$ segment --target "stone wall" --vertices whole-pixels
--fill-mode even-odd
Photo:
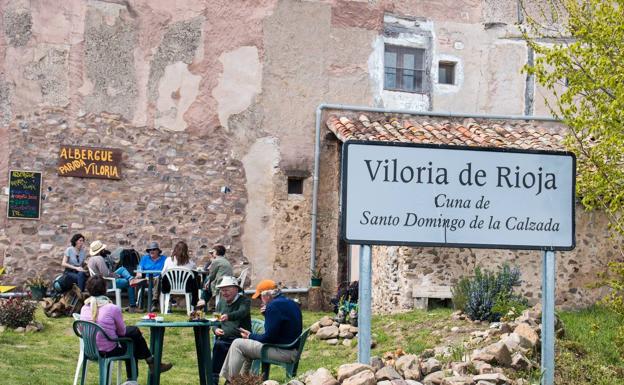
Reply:
[[[228,156],[228,138],[221,129],[200,136],[187,133],[173,133],[135,126],[117,115],[105,113],[81,115],[72,120],[65,109],[47,109],[18,119],[9,126],[11,141],[10,167],[43,171],[43,185],[41,221],[9,220],[6,230],[12,244],[3,261],[13,282],[20,284],[23,278],[39,272],[49,278],[60,271],[60,260],[72,234],[83,233],[89,243],[98,238],[112,249],[118,246],[132,247],[142,252],[149,241],[158,241],[165,254],[170,254],[175,243],[180,240],[188,242],[192,258],[203,264],[211,245],[218,242],[230,246],[228,254],[235,264],[244,260],[240,239],[246,204],[245,175],[241,161]],[[59,144],[89,145],[122,149],[123,154],[122,181],[62,177],[56,174]],[[228,186],[231,192],[221,193],[222,186]]]
[[[520,268],[522,283],[518,290],[533,304],[541,301],[541,293],[542,251],[487,250],[481,249],[382,247],[373,247],[373,309],[378,312],[400,312],[415,308],[412,293],[413,286],[436,285],[454,285],[461,277],[473,275],[476,266],[496,272],[503,262]],[[621,251],[624,242],[621,237],[611,238],[606,231],[607,225],[606,215],[599,212],[589,212],[577,205],[576,214],[576,235],[577,247],[572,251],[555,253],[556,259],[556,306],[563,308],[579,308],[588,306],[606,294],[604,289],[589,288],[589,285],[597,281],[597,275],[606,271],[608,261],[624,261]]]

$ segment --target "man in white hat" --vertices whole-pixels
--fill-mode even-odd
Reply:
[[[244,296],[244,292],[237,279],[232,276],[223,276],[220,283],[216,285],[220,295],[220,300],[216,307],[216,312],[219,316],[219,321],[221,321],[221,327],[214,330],[216,338],[213,349],[212,372],[214,380],[213,384],[218,384],[219,375],[231,344],[237,338],[241,338],[241,333],[240,329],[251,330],[251,321],[250,312],[251,300]]]

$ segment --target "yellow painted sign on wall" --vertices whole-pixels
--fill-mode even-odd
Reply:
[[[120,149],[90,147],[61,145],[59,152],[59,159],[57,169],[59,176],[110,179],[116,180],[121,179],[121,168],[122,154]]]

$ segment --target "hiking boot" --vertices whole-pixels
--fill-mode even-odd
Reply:
[[[130,306],[129,308],[128,306],[127,312],[130,313],[139,313],[141,312],[140,309],[139,309],[135,306]]]
[[[173,367],[172,363],[161,362],[160,367],[160,373],[163,373],[168,371]],[[154,368],[153,356],[146,359],[146,360],[150,372],[153,372]]]

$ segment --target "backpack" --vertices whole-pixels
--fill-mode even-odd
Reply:
[[[130,274],[134,276],[136,270],[139,263],[140,257],[139,253],[133,249],[125,249],[121,252],[120,257],[119,266],[125,267],[130,273]]]
[[[66,278],[65,273],[61,274],[57,275],[52,282],[52,286],[55,292],[59,294],[65,293],[67,291],[72,287],[68,284]]]

